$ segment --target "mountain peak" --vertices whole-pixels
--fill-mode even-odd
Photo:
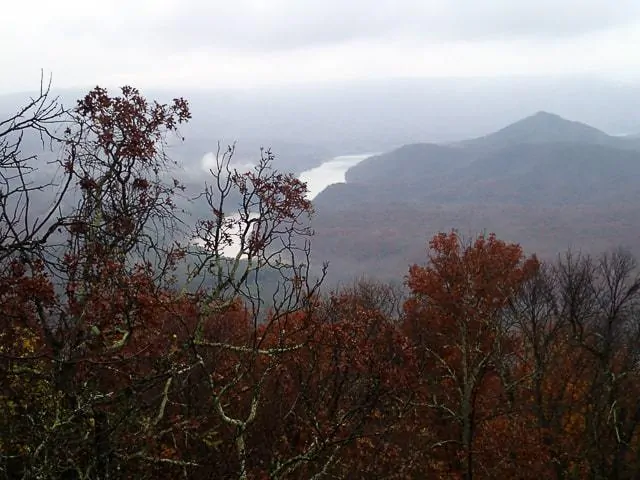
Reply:
[[[558,125],[563,125],[567,127],[573,126],[574,127],[580,127],[594,131],[600,131],[592,127],[580,122],[573,121],[566,119],[555,113],[544,111],[539,111],[531,115],[524,118],[504,128],[507,128],[524,122],[529,124],[534,123],[539,123],[543,122]]]
[[[556,114],[550,112],[544,111],[541,110],[532,115],[531,117],[544,118],[555,119],[559,119],[567,121],[569,121]]]
[[[493,133],[464,143],[469,146],[483,146],[489,148],[501,148],[523,143],[544,143],[567,142],[606,144],[610,143],[611,137],[605,133],[595,128],[580,122],[568,120],[556,114],[545,111],[539,111],[534,114],[513,123]]]

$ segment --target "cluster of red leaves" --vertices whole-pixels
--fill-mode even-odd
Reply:
[[[0,309],[2,313],[0,321],[0,331],[2,335],[2,355],[18,358],[25,356],[31,357],[37,352],[41,352],[45,344],[43,340],[43,330],[37,319],[39,309],[46,312],[55,305],[55,293],[52,285],[45,272],[43,262],[37,261],[29,265],[18,260],[14,260],[8,264],[6,271],[0,277]],[[35,344],[26,349],[22,341],[27,337]]]
[[[174,99],[171,105],[160,104],[155,101],[152,106],[134,87],[125,86],[121,88],[122,95],[118,97],[111,97],[104,88],[96,87],[79,102],[75,110],[80,116],[88,121],[100,147],[106,152],[111,152],[117,149],[119,155],[126,158],[137,158],[143,160],[153,157],[157,152],[157,147],[166,131],[174,131],[178,125],[187,121],[191,118],[187,101],[182,98]]]

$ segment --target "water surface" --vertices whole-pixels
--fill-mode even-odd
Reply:
[[[298,178],[307,183],[308,193],[308,198],[312,200],[327,187],[333,184],[345,182],[345,175],[348,169],[356,165],[365,159],[377,153],[364,153],[362,154],[357,154],[338,156],[331,159],[312,169],[302,172]]]

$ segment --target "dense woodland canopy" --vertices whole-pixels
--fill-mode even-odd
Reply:
[[[240,173],[230,166],[233,149],[221,150],[199,197],[208,205],[208,215],[189,225],[182,222],[175,205],[185,192],[179,179],[173,179],[165,144],[191,116],[188,103],[180,98],[166,105],[148,101],[135,89],[125,86],[116,97],[97,87],[67,110],[44,90],[13,117],[0,122],[0,474],[5,478],[238,478],[300,479],[341,478],[493,478],[624,479],[640,477],[640,279],[634,257],[620,249],[594,257],[568,252],[549,264],[525,254],[520,246],[484,234],[467,240],[452,230],[432,237],[422,262],[408,270],[404,290],[370,280],[329,293],[320,291],[324,268],[314,275],[309,264],[312,206],[305,197],[306,186],[290,175],[273,170],[271,152],[264,152],[255,170]],[[38,160],[22,148],[36,137],[56,153],[56,176],[38,176]],[[232,259],[222,254],[239,228],[239,252]],[[34,208],[42,194],[50,206],[44,213]]]

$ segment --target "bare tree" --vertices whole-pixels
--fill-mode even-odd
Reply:
[[[0,263],[12,258],[17,254],[38,251],[44,247],[48,239],[63,221],[60,208],[71,183],[71,176],[68,171],[58,174],[56,179],[44,178],[37,173],[42,169],[40,157],[34,153],[24,153],[25,141],[31,149],[38,140],[42,150],[60,147],[63,142],[61,128],[69,119],[67,110],[63,107],[58,98],[51,93],[51,77],[47,84],[42,76],[38,93],[5,120],[0,120]],[[49,163],[54,167],[55,159]]]
[[[580,347],[590,354],[593,368],[589,390],[589,414],[585,419],[589,434],[588,451],[593,474],[601,476],[609,475],[613,478],[624,478],[627,453],[640,422],[640,401],[630,398],[626,390],[638,382],[637,346],[640,339],[640,277],[635,260],[629,252],[619,249],[602,255],[594,262],[586,262],[579,280],[591,276],[591,284],[584,284],[583,289],[582,315],[570,317]],[[560,263],[560,272],[566,272],[568,265]]]
[[[325,273],[326,265],[317,278],[311,278],[309,257],[311,230],[308,223],[312,208],[306,197],[306,186],[291,175],[279,173],[272,168],[273,156],[270,151],[263,151],[259,162],[252,171],[239,172],[231,167],[234,147],[224,150],[218,149],[215,165],[210,171],[212,178],[203,193],[213,218],[199,221],[192,236],[198,246],[191,250],[193,260],[189,273],[189,281],[196,286],[203,308],[192,341],[193,351],[209,381],[211,400],[220,419],[234,430],[239,479],[247,478],[249,466],[247,436],[261,409],[266,384],[280,367],[286,355],[305,346],[299,338],[299,327],[294,327],[290,320],[298,311],[307,314],[312,308]],[[239,343],[212,340],[206,336],[208,315],[224,313],[239,297],[247,307],[247,330]],[[236,354],[232,374],[219,382],[211,378],[210,366],[205,362],[213,350]],[[250,392],[249,401],[245,408],[228,403],[239,390]],[[262,285],[265,280],[273,285],[269,297],[264,294]]]
[[[563,478],[571,464],[584,464],[594,478],[627,478],[630,449],[640,421],[640,405],[632,393],[638,381],[637,345],[640,340],[640,293],[640,280],[635,260],[628,252],[618,249],[595,258],[569,251],[554,264],[544,266],[535,277],[529,280],[511,306],[511,310],[521,331],[524,342],[523,363],[532,366],[530,387],[533,398],[534,416],[543,435],[543,442],[550,455],[558,478]],[[567,442],[576,443],[575,439],[567,439],[566,424],[568,415],[581,416],[584,432],[575,448],[567,452]]]

